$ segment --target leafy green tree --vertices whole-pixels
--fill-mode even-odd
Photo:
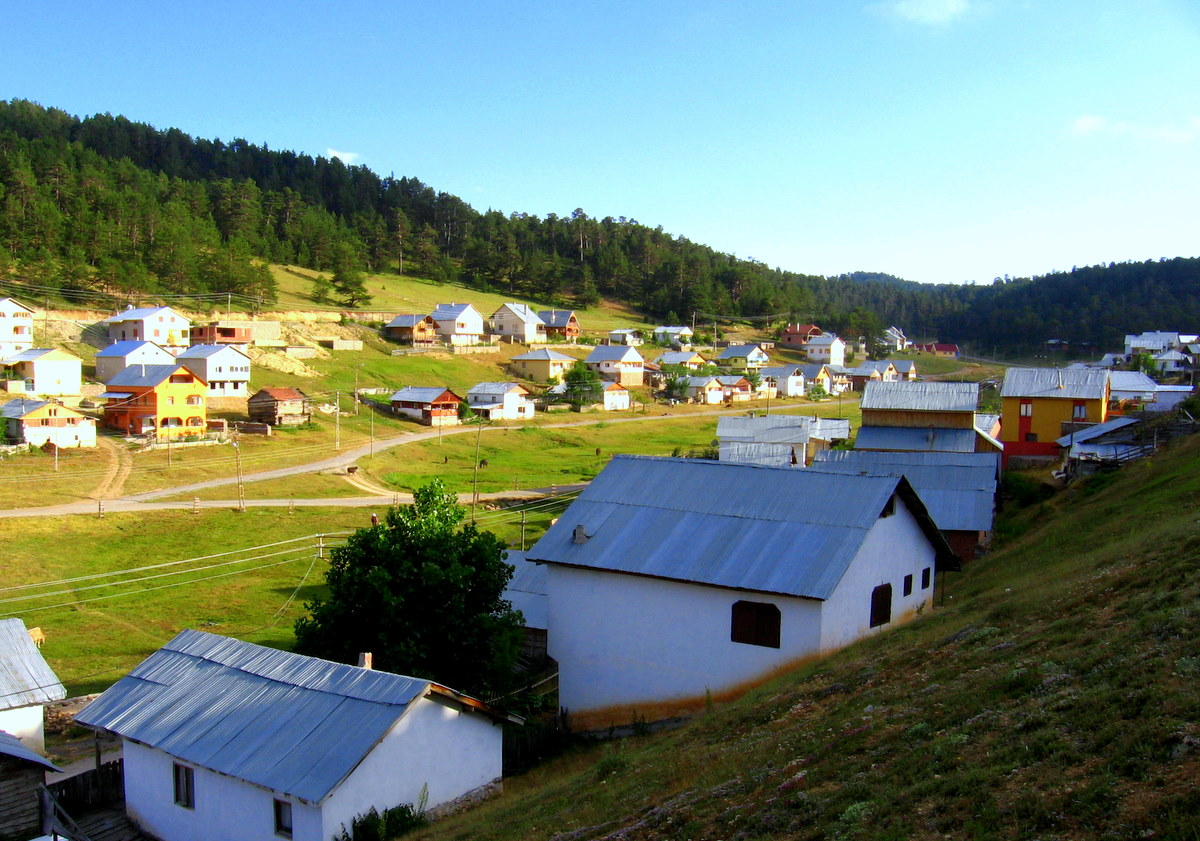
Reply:
[[[340,547],[334,548],[326,578],[328,595],[305,604],[310,614],[296,621],[296,651],[340,662],[354,662],[359,652],[372,652],[376,668],[433,680],[485,698],[508,690],[521,639],[521,616],[502,596],[513,570],[505,561],[505,545],[494,534],[463,523],[465,513],[442,483],[436,480],[416,490],[413,505],[390,508],[383,524],[358,530]]]
[[[602,399],[601,390],[601,381],[599,375],[581,360],[577,360],[563,375],[563,379],[567,401],[577,408],[593,403],[597,403]]]
[[[352,308],[369,302],[371,298],[366,287],[366,275],[360,270],[357,256],[353,248],[348,243],[340,243],[335,247],[334,268],[331,284],[333,289],[347,306]]]

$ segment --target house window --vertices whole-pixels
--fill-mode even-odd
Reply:
[[[194,787],[194,769],[175,762],[173,766],[174,788],[174,803],[190,810],[195,808]]]
[[[927,567],[923,569],[921,576],[921,589],[929,589],[931,582],[931,568]]]
[[[877,627],[889,623],[891,619],[892,588],[890,584],[885,584],[876,587],[872,590],[870,612],[870,627]]]
[[[1073,415],[1072,413],[1073,420],[1079,421],[1083,421],[1087,419],[1087,414],[1086,405],[1083,403],[1077,403],[1073,405]]]
[[[743,601],[733,603],[731,614],[731,642],[775,648],[780,648],[781,613],[775,604]]]
[[[1020,402],[1020,416],[1025,417],[1032,417],[1032,403],[1027,401]]]
[[[1038,438],[1037,433],[1026,433],[1024,437],[1025,442],[1037,442]]]
[[[911,595],[913,588],[913,574],[904,575],[903,584],[903,595],[907,596]]]
[[[276,835],[286,838],[293,838],[292,804],[286,801],[274,799],[274,830]]]

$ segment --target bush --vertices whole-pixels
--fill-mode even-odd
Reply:
[[[373,807],[366,813],[352,819],[349,831],[343,826],[341,834],[336,841],[388,841],[413,830],[428,826],[429,822],[424,813],[425,788],[422,792],[422,803],[418,806],[404,804],[380,813]]]
[[[1055,492],[1054,488],[1021,473],[1006,472],[1003,477],[1001,485],[1002,496],[1013,501],[1019,508],[1024,508],[1052,497]]]

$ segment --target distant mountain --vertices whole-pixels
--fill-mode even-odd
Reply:
[[[912,335],[983,346],[1015,347],[1054,338],[1115,348],[1124,332],[1146,329],[1200,330],[1200,264],[1193,258],[1099,266],[982,286],[924,285],[879,272],[858,271],[833,277],[797,273],[734,257],[624,217],[596,219],[577,209],[566,216],[477,211],[461,199],[409,177],[380,176],[365,167],[249,143],[197,139],[175,128],[164,130],[109,114],[80,118],[23,100],[0,102],[0,278],[23,279],[64,292],[95,288],[140,295],[233,293],[268,302],[274,295],[273,280],[260,261],[299,265],[347,277],[360,269],[418,274],[560,305],[589,305],[601,295],[628,302],[651,317],[671,322],[719,317],[809,321],[854,336],[893,322]]]

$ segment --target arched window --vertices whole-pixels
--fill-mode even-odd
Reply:
[[[877,627],[889,623],[891,618],[892,588],[890,583],[875,587],[871,596],[870,619],[870,627]]]

